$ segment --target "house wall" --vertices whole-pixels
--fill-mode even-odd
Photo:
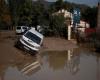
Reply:
[[[86,28],[90,28],[90,26],[87,22],[83,21],[80,21],[80,24],[77,25],[81,28],[78,28],[79,31],[83,33],[84,33]]]

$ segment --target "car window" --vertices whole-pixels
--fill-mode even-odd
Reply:
[[[21,27],[17,27],[17,29],[21,29]]]
[[[27,27],[23,27],[23,29],[27,30]]]
[[[38,44],[40,44],[41,40],[41,38],[34,34],[30,32],[28,32],[25,34],[25,38],[26,37],[30,39]]]

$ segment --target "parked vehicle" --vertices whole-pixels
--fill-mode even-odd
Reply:
[[[26,50],[32,52],[38,52],[42,44],[43,40],[43,35],[38,32],[33,28],[29,30],[23,35],[22,36],[17,43],[16,43],[18,47]]]
[[[18,34],[25,33],[28,29],[28,27],[26,26],[17,26],[16,29],[16,34]]]

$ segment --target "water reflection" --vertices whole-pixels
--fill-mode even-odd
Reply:
[[[65,79],[72,80],[100,80],[100,54],[95,53],[84,50],[78,49],[70,49],[72,50],[58,52],[56,51],[52,51],[54,52],[50,51],[44,52],[40,54],[38,54],[35,56],[33,56],[33,61],[29,61],[29,60],[24,62],[23,60],[23,64],[18,65],[17,64],[15,68],[15,66],[9,67],[5,70],[4,79],[5,80],[17,80],[15,79],[20,80],[67,80]]]
[[[96,73],[97,77],[97,80],[100,80],[100,60],[99,55],[96,55],[96,59],[97,65],[97,75]]]
[[[30,55],[31,60],[29,59],[24,59],[22,62],[18,61],[16,62],[19,62],[14,64],[14,62],[12,66],[10,63],[8,67],[8,65],[3,65],[7,67],[5,69],[4,71],[3,69],[4,73],[2,76],[3,76],[1,80],[17,80],[15,79],[20,80],[29,80],[29,76],[34,73],[38,71],[39,69],[40,71],[40,66],[41,64],[40,59],[38,55],[35,55],[31,57]],[[21,64],[18,64],[19,63]]]
[[[50,54],[48,54],[48,59],[49,67],[53,69],[53,70],[57,70],[62,69],[64,68],[66,64],[67,52],[53,52]]]
[[[15,79],[20,80],[28,80],[30,78],[28,76],[24,75],[19,71],[17,67],[11,67],[7,68],[7,69],[5,73],[4,80],[17,80]]]
[[[70,71],[72,74],[76,74],[79,70],[80,59],[80,55],[79,52],[75,52],[75,54],[73,50],[68,50],[68,55],[67,66]]]
[[[42,54],[45,54],[44,59],[46,56],[47,59],[43,62],[47,61],[45,62],[48,63],[49,67],[54,71],[61,70],[65,68],[67,69],[73,74],[77,73],[79,70],[80,59],[80,55],[78,51],[74,53],[73,49],[71,50],[60,52],[55,52],[57,51],[53,52],[46,52]]]
[[[26,75],[30,75],[29,76],[33,73],[38,72],[36,71],[40,70],[40,65],[42,64],[41,59],[39,54],[37,54],[33,56],[33,61],[29,62],[28,64],[24,64],[23,68],[20,69],[20,72]]]

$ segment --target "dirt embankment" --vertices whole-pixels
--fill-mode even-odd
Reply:
[[[75,48],[79,47],[76,45],[76,41],[75,40],[71,40],[69,41],[65,39],[52,37],[46,37],[48,38],[44,38],[43,46],[42,50],[45,51],[64,51],[69,50]]]

